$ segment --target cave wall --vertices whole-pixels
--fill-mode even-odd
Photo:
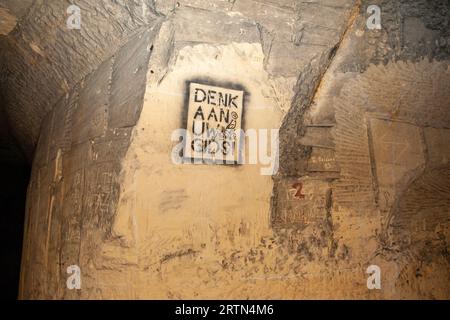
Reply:
[[[113,41],[117,46],[81,71],[55,105],[48,101],[49,112],[41,126],[29,188],[20,298],[110,299],[115,298],[270,298],[274,299],[313,298],[448,298],[448,243],[449,189],[450,71],[448,63],[448,8],[445,1],[373,2],[383,7],[382,30],[366,29],[368,2],[344,0],[301,3],[296,1],[156,1],[153,8],[157,23],[145,26],[136,35]],[[172,132],[185,126],[186,84],[190,81],[240,86],[245,89],[244,129],[279,129],[280,154],[279,169],[274,176],[263,176],[258,165],[222,166],[218,165],[174,164]],[[382,270],[382,290],[368,290],[366,268],[376,263]],[[67,266],[76,264],[81,268],[82,290],[67,290]]]
[[[13,29],[4,32],[5,36],[0,41],[1,54],[0,61],[3,76],[8,78],[2,85],[5,97],[5,110],[10,120],[13,132],[27,156],[31,159],[38,139],[41,125],[45,116],[62,96],[69,93],[78,82],[94,70],[106,59],[113,55],[129,38],[145,29],[158,28],[159,15],[155,12],[151,1],[75,1],[82,13],[81,29],[68,30],[67,25],[68,14],[67,9],[74,1],[9,1],[1,0],[0,6],[10,20],[16,20]]]
[[[145,30],[133,38],[112,57],[101,64],[99,68],[80,82],[71,93],[63,97],[46,117],[43,124],[34,160],[31,179],[28,190],[27,215],[25,230],[26,235],[22,260],[21,298],[79,298],[79,292],[65,291],[67,266],[76,265],[89,268],[96,253],[98,244],[110,233],[119,192],[118,176],[121,168],[121,161],[127,150],[133,127],[137,120],[142,106],[148,62],[151,51],[151,42],[155,34],[150,30]]]

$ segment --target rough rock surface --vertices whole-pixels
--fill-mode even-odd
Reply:
[[[87,13],[85,28],[75,34],[65,31],[43,38],[41,29],[50,25],[63,27],[62,4],[34,2],[37,11],[30,10],[2,42],[7,59],[6,68],[20,77],[6,83],[6,110],[24,149],[30,150],[39,134],[28,197],[27,221],[21,280],[21,298],[371,298],[449,298],[449,232],[450,90],[448,16],[448,1],[351,1],[197,0],[161,1],[147,2],[116,2],[80,3]],[[209,82],[242,84],[247,94],[244,129],[280,129],[280,169],[273,177],[260,175],[260,166],[173,165],[171,131],[182,127],[187,81],[198,79]],[[382,7],[382,30],[366,29],[367,5],[378,4]],[[76,264],[82,269],[82,290],[66,289],[67,266]],[[382,269],[382,290],[368,290],[366,268],[374,263]],[[100,20],[95,28],[88,19]],[[68,56],[72,64],[63,65]]]
[[[157,28],[158,16],[149,1],[77,1],[82,17],[80,30],[67,28],[67,9],[72,2],[66,1],[40,1],[32,2],[11,33],[0,40],[1,55],[0,57],[2,73],[7,75],[3,85],[5,108],[16,136],[22,147],[31,159],[38,137],[41,124],[45,116],[62,96],[66,94],[84,77],[97,68],[99,64],[114,54],[116,50],[132,36],[145,28]],[[7,1],[0,4],[20,12],[16,1]]]

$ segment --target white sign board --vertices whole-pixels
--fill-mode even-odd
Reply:
[[[239,162],[241,139],[241,131],[243,108],[244,92],[242,91],[195,83],[190,83],[189,92],[189,99],[187,121],[187,135],[185,140],[184,157],[209,163],[221,163],[231,164]]]

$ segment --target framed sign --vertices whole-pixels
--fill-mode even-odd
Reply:
[[[184,150],[184,157],[193,160],[201,161],[206,163],[227,164],[234,164],[239,162],[240,156],[242,116],[243,114],[244,91],[225,88],[197,83],[191,82],[189,85],[189,98],[187,120],[187,129],[186,142]]]

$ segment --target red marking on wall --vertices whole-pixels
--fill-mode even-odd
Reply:
[[[294,198],[300,199],[304,199],[305,197],[304,193],[303,195],[302,192],[303,184],[301,183],[296,183],[292,186],[296,191],[295,195],[294,193]]]

